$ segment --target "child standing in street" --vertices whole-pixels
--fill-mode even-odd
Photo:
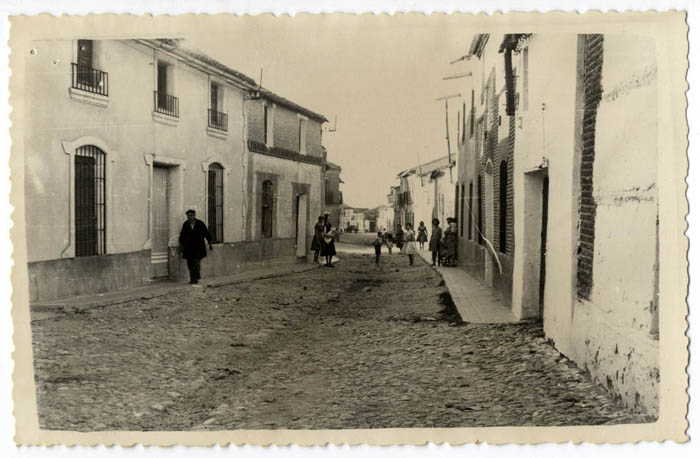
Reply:
[[[383,239],[385,244],[386,244],[388,250],[388,254],[391,255],[392,254],[393,240],[393,236],[390,232],[386,231],[383,235]]]
[[[416,244],[416,238],[415,233],[410,223],[406,223],[406,228],[404,232],[404,245],[402,251],[404,254],[408,255],[409,261],[409,266],[414,266],[414,255],[418,252]]]
[[[380,258],[381,252],[381,247],[383,243],[382,233],[378,231],[377,236],[377,238],[373,243],[375,251],[375,265],[379,265]]]

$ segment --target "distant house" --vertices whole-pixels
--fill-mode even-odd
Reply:
[[[354,208],[347,205],[343,205],[342,216],[342,229],[346,232],[366,232],[365,223],[364,212],[369,209],[363,208]]]
[[[419,165],[403,171],[398,174],[400,184],[396,193],[397,223],[403,227],[410,222],[415,228],[421,221],[429,227],[433,218],[437,218],[443,227],[446,225],[446,219],[455,215],[455,202],[454,185],[450,180],[450,169],[456,166],[456,161],[449,162],[447,156]]]
[[[325,193],[325,209],[330,215],[330,222],[336,227],[342,227],[341,222],[341,218],[343,199],[342,193],[340,190],[340,186],[343,182],[340,176],[342,169],[340,166],[331,162],[326,162],[325,167],[324,185]]]
[[[393,231],[394,221],[394,212],[393,205],[385,204],[376,208],[377,214],[377,231]]]
[[[316,220],[323,211],[324,201],[324,191],[321,187],[325,174],[325,151],[321,144],[322,124],[327,121],[324,116],[300,106],[261,87],[246,98],[248,163],[246,185],[248,200],[246,208],[246,240],[258,242],[258,258],[266,259],[285,257],[293,259],[305,257],[309,249]]]

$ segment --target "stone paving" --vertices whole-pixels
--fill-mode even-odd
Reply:
[[[384,256],[380,267],[374,267],[373,256],[344,254],[335,268],[320,268],[282,277],[195,289],[182,289],[169,294],[96,308],[64,308],[55,318],[32,321],[35,374],[41,428],[84,431],[121,430],[297,429],[611,424],[650,421],[626,410],[545,341],[537,323],[487,325],[462,323],[438,273],[420,262],[410,269],[404,255]]]

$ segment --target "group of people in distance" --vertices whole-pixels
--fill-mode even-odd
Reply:
[[[373,243],[375,250],[375,263],[379,264],[382,244],[386,246],[389,254],[392,254],[392,249],[394,245],[404,254],[408,256],[409,266],[413,266],[414,260],[414,255],[423,250],[428,239],[428,230],[422,220],[415,232],[411,223],[405,223],[405,229],[399,227],[395,236],[390,232],[386,230],[377,233],[377,238]],[[447,221],[448,227],[443,231],[437,218],[432,219],[432,230],[429,241],[429,249],[432,255],[432,266],[440,265],[452,267],[457,266],[457,249],[458,233],[456,219],[449,217]]]
[[[337,234],[336,228],[331,224],[329,212],[325,212],[323,216],[319,216],[314,228],[314,236],[312,242],[311,249],[314,253],[313,263],[319,263],[319,253],[325,260],[325,267],[334,267],[332,263],[332,258],[336,255],[335,244],[335,238]]]
[[[191,209],[186,212],[187,219],[183,224],[179,238],[182,256],[187,260],[187,265],[190,275],[190,284],[197,287],[201,276],[201,260],[207,256],[207,245],[209,250],[213,249],[211,236],[205,223],[197,218],[195,210]],[[423,250],[428,238],[428,231],[422,220],[416,232],[410,223],[405,223],[405,229],[399,227],[395,236],[390,232],[386,230],[377,233],[377,238],[373,243],[375,250],[375,263],[379,264],[382,244],[386,246],[390,255],[394,244],[404,254],[408,256],[410,266],[414,265],[414,256],[419,250]],[[443,231],[440,227],[440,222],[435,217],[432,221],[432,230],[429,241],[429,249],[432,253],[433,266],[437,265],[456,266],[458,232],[455,218],[447,218],[448,227]],[[311,248],[314,253],[313,263],[319,263],[319,253],[325,260],[325,266],[333,268],[332,259],[336,254],[335,241],[337,231],[330,221],[330,214],[326,211],[323,216],[319,216],[314,229],[314,235]]]

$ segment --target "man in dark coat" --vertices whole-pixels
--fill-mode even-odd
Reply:
[[[187,218],[182,227],[179,237],[179,241],[183,258],[187,260],[187,264],[190,275],[190,284],[197,285],[200,278],[200,265],[201,259],[207,256],[205,242],[208,244],[210,250],[212,250],[211,237],[206,224],[202,221],[196,218],[196,211],[191,209],[186,212]]]

